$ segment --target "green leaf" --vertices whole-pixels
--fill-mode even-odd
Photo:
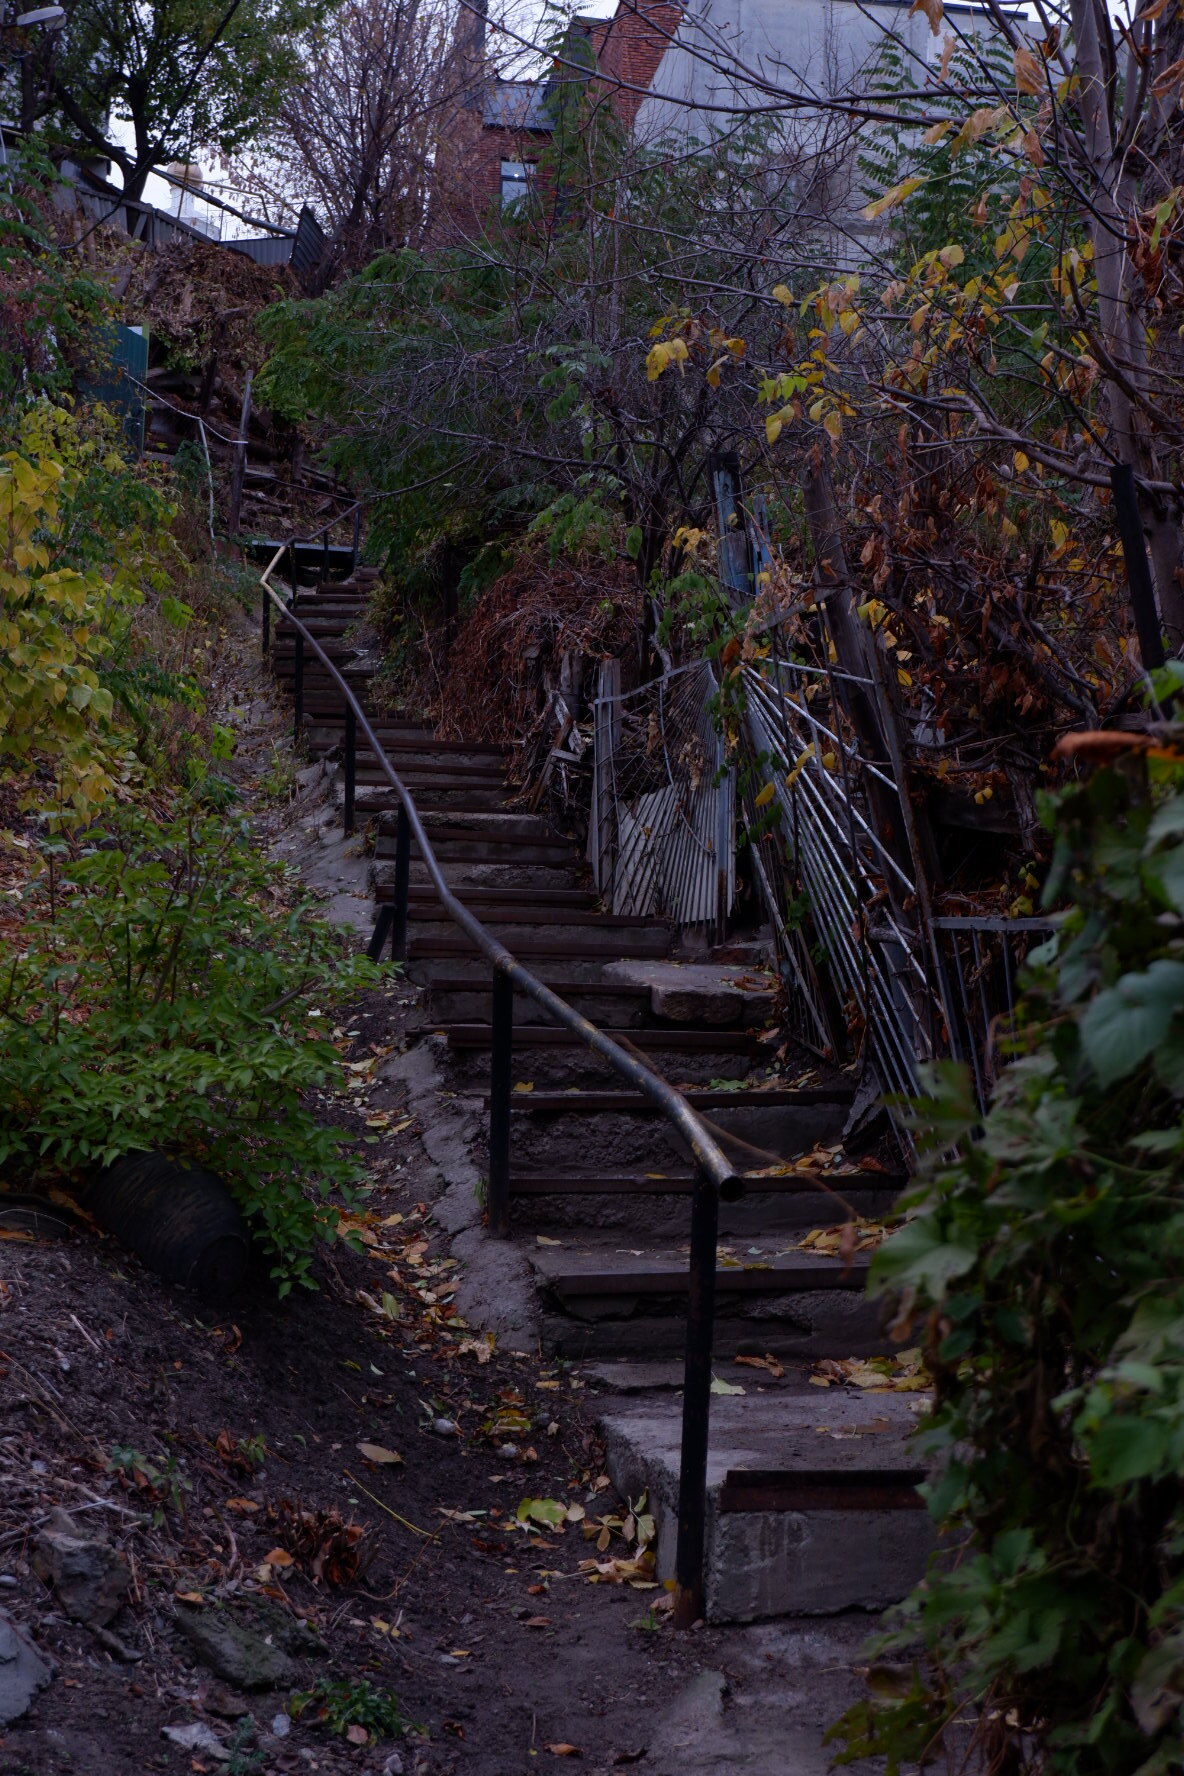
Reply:
[[[1096,1482],[1105,1486],[1117,1486],[1162,1473],[1169,1458],[1171,1442],[1168,1425],[1160,1419],[1141,1418],[1122,1414],[1105,1419],[1090,1439],[1088,1445],[1091,1471]]]
[[[1184,1006],[1184,964],[1162,958],[1153,962],[1146,972],[1125,974],[1113,988],[1103,990],[1090,1002],[1081,1019],[1080,1030],[1084,1051],[1102,1085],[1108,1085],[1132,1073],[1167,1035],[1175,1012]]]

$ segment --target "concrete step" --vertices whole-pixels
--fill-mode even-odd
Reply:
[[[877,1612],[902,1599],[922,1575],[934,1542],[932,1523],[916,1491],[926,1466],[909,1440],[923,1395],[838,1389],[757,1387],[770,1379],[757,1370],[719,1365],[717,1374],[747,1393],[713,1397],[709,1446],[706,1615],[711,1624],[759,1621],[783,1615],[829,1615],[853,1608]],[[673,1578],[682,1402],[669,1394],[610,1397],[598,1406],[597,1423],[606,1445],[606,1469],[620,1494],[632,1500],[645,1493],[656,1527],[657,1577]]]
[[[594,927],[553,927],[544,935],[536,935],[531,927],[507,927],[499,934],[515,958],[531,966],[537,960],[597,960],[610,956],[622,947],[611,931],[597,932]],[[424,926],[412,920],[409,927],[407,961],[414,980],[427,982],[431,973],[415,973],[418,964],[450,963],[461,957],[479,955],[480,951],[474,940],[449,923],[446,934],[426,935]],[[670,944],[670,932],[657,928],[647,932],[633,932],[629,947],[655,955],[665,954]]]
[[[572,846],[562,839],[542,840],[533,836],[477,831],[450,823],[433,827],[429,834],[432,850],[441,861],[504,862],[531,867],[542,866],[572,867]],[[375,843],[374,855],[379,858],[394,858],[396,838],[380,833]],[[418,851],[418,846],[413,842],[413,857]]]
[[[750,1058],[757,1051],[756,1044],[748,1032],[666,1028],[616,1028],[601,1026],[603,1034],[642,1051],[662,1051],[673,1054],[699,1054],[707,1051],[722,1056],[740,1054]],[[570,1048],[586,1052],[586,1045],[580,1036],[564,1026],[551,1023],[514,1029],[513,1048]],[[430,1026],[446,1037],[450,1048],[457,1050],[489,1050],[493,1044],[492,1026],[487,1023],[450,1023]]]
[[[766,1025],[772,1020],[778,984],[772,972],[673,960],[646,962],[629,959],[611,963],[605,971],[608,978],[648,988],[654,1015],[681,1023],[693,1022],[715,1027]]]

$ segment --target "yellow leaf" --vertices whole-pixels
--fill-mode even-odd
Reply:
[[[766,806],[772,801],[775,794],[775,786],[770,782],[764,786],[756,796],[754,802],[755,808],[762,808]]]
[[[1014,466],[1017,472],[1022,473],[1026,472],[1030,465],[1028,457],[1024,451],[1017,449],[1014,454],[1013,459]]]
[[[274,1567],[287,1568],[295,1565],[292,1555],[285,1550],[277,1547],[270,1551],[265,1557],[266,1563]]]
[[[361,1442],[356,1445],[359,1451],[365,1459],[377,1465],[402,1465],[403,1459],[400,1454],[386,1447],[366,1442]]]
[[[773,415],[766,418],[765,424],[766,440],[769,445],[775,444],[783,429],[783,421],[780,415]]]
[[[953,269],[964,263],[966,253],[960,244],[952,243],[942,248],[938,256],[941,264],[948,269]]]
[[[911,675],[902,668],[897,668],[897,682],[903,686],[911,686],[913,682]]]
[[[774,299],[786,307],[793,305],[794,299],[791,291],[786,284],[782,283],[775,286],[771,292]]]
[[[533,1091],[534,1087],[533,1081],[517,1082],[513,1088],[516,1093],[528,1093]]]
[[[831,438],[833,442],[837,443],[841,435],[842,425],[841,417],[836,410],[832,410],[823,420],[823,428]]]
[[[933,145],[940,141],[943,137],[953,126],[951,120],[945,120],[935,124],[923,133],[922,142],[926,145]]]
[[[861,212],[866,220],[874,220],[904,200],[928,181],[925,177],[915,176],[904,180],[892,187],[879,198],[868,204]],[[932,0],[940,9],[941,0]]]

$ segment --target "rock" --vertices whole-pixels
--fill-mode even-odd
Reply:
[[[101,1538],[83,1534],[65,1510],[56,1509],[36,1538],[32,1559],[34,1569],[55,1591],[64,1609],[75,1620],[93,1628],[103,1628],[118,1613],[128,1589],[129,1576],[126,1558]]]
[[[0,1610],[0,1727],[22,1716],[28,1709],[37,1693],[50,1682],[52,1667],[7,1613]]]
[[[194,1722],[187,1724],[161,1727],[162,1736],[174,1744],[187,1751],[206,1754],[222,1761],[229,1761],[232,1755],[230,1748],[203,1722]]]
[[[181,1605],[176,1612],[176,1625],[190,1643],[200,1661],[218,1677],[244,1690],[257,1690],[287,1687],[295,1682],[298,1672],[295,1663],[281,1648],[241,1625],[224,1610]]]

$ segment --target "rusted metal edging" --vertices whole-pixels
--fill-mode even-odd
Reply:
[[[492,966],[495,1023],[492,1030],[490,1124],[490,1185],[489,1220],[492,1233],[509,1233],[508,1168],[513,992],[520,991],[572,1033],[660,1111],[689,1146],[694,1159],[696,1180],[692,1201],[674,1602],[675,1625],[686,1627],[703,1618],[707,1475],[719,1200],[741,1196],[744,1184],[705,1124],[679,1091],[631,1052],[617,1044],[518,961],[449,889],[413,798],[394,769],[351,688],[324,649],[269,585],[269,578],[287,545],[278,550],[261,577],[263,592],[326,669],[399,802],[407,854],[413,837],[442,908]],[[393,928],[406,932],[409,872],[400,870],[395,887],[403,902],[393,909]],[[376,928],[377,953],[381,953],[383,926]]]

